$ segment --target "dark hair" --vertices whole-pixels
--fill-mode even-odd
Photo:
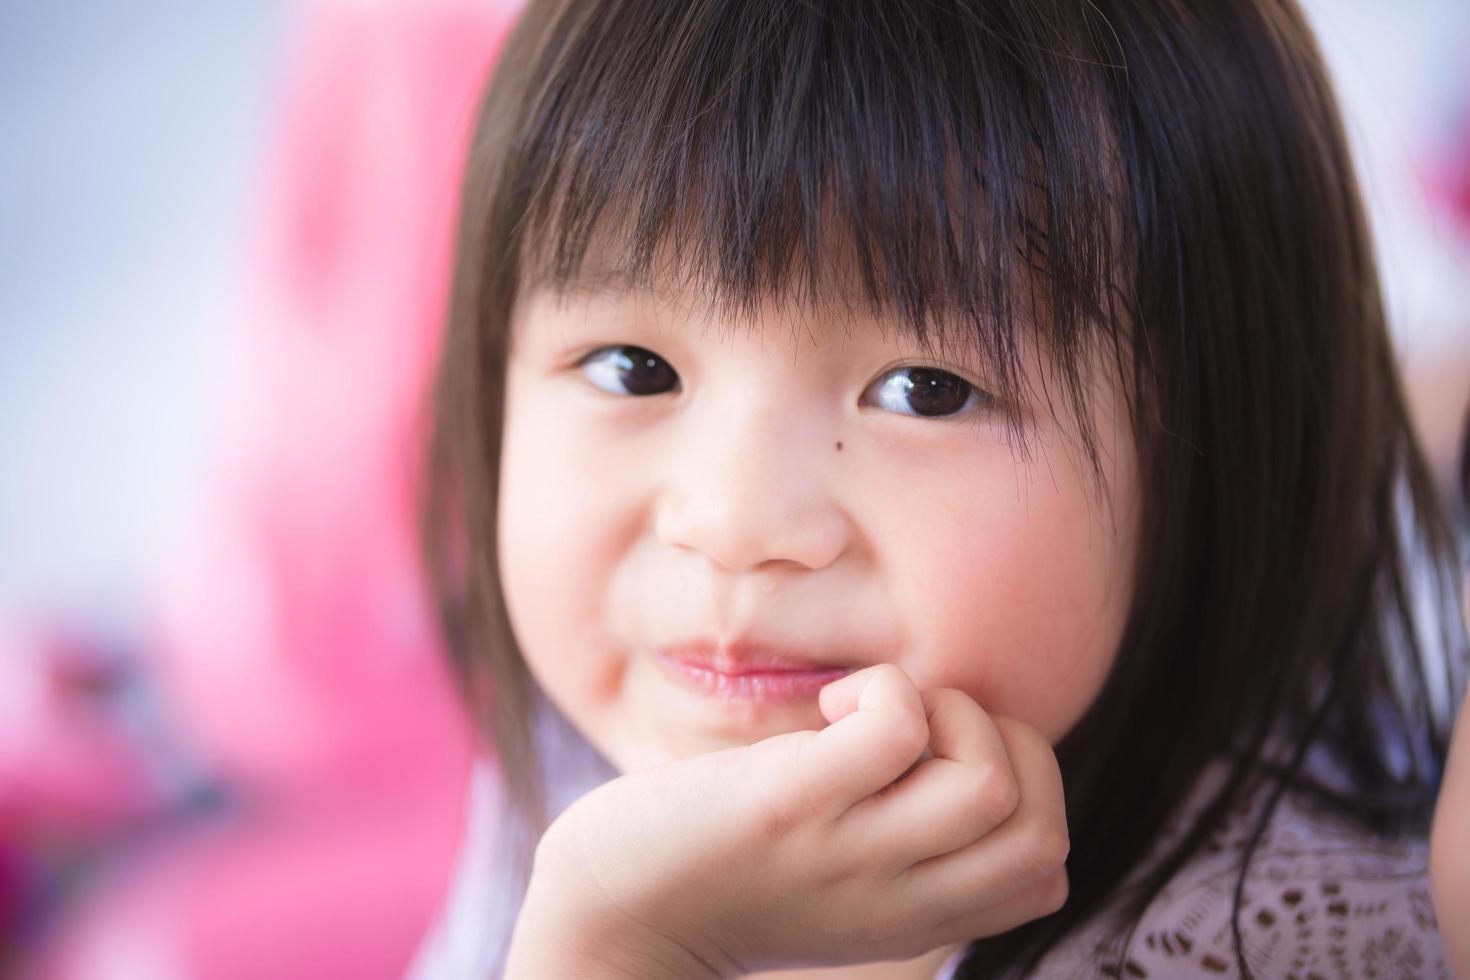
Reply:
[[[1470,515],[1470,411],[1468,411],[1462,423],[1462,442],[1459,461],[1459,487],[1462,503]]]
[[[1330,751],[1350,775],[1349,785],[1316,789],[1376,828],[1424,832],[1443,760],[1444,734],[1428,713],[1426,630],[1409,595],[1412,563],[1430,568],[1436,610],[1453,607],[1454,540],[1407,419],[1358,195],[1330,89],[1310,32],[1292,0],[1093,0],[924,0],[530,1],[488,88],[467,174],[423,528],[428,566],[458,677],[500,756],[514,805],[543,820],[529,713],[533,689],[503,608],[496,561],[496,506],[507,329],[518,293],[533,281],[565,289],[577,280],[594,237],[608,236],[625,265],[603,272],[635,282],[678,273],[733,311],[770,297],[810,305],[862,302],[926,341],[940,324],[958,323],[994,366],[1003,401],[1017,390],[1019,340],[1033,337],[1050,358],[1098,467],[1086,410],[1085,359],[1101,351],[1123,381],[1140,462],[1143,521],[1134,601],[1112,674],[1088,713],[1058,746],[1069,807],[1071,898],[1060,913],[974,945],[962,976],[1022,970],[1099,908],[1136,866],[1209,760],[1226,755],[1234,768],[1200,819],[1147,878],[1131,909],[1135,917],[1232,808],[1264,787],[1256,840],[1286,786],[1311,786],[1302,763],[1310,746]],[[671,243],[677,269],[659,267],[654,254]],[[1437,640],[1448,648],[1454,616],[1443,617]]]

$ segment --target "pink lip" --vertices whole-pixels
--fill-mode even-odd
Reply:
[[[729,675],[741,675],[755,673],[775,673],[847,670],[849,666],[836,659],[810,655],[806,652],[748,640],[740,640],[719,644],[706,640],[698,640],[690,642],[670,645],[660,648],[660,657]]]
[[[711,665],[660,654],[657,659],[667,675],[687,688],[703,695],[724,699],[770,703],[786,703],[813,699],[824,686],[850,673],[849,669],[824,667],[812,669],[754,669],[745,664],[729,673]]]

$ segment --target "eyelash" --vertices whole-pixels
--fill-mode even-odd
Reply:
[[[888,369],[863,391],[864,396],[875,387],[886,388],[895,383],[884,379],[902,378],[902,372],[918,372],[922,377],[897,386],[900,398],[927,383],[931,388],[947,383],[964,387],[965,399],[956,411],[924,416],[917,411],[894,413],[916,418],[951,419],[994,406],[993,399],[973,384],[953,373],[942,369],[920,365],[900,365]],[[625,370],[640,366],[647,371],[661,363],[673,377],[673,386],[667,390],[644,392],[648,396],[676,391],[682,387],[677,374],[667,361],[647,349],[631,345],[612,345],[596,349],[577,361],[575,367],[584,371],[591,365],[613,365],[610,370],[614,372],[620,367]],[[640,397],[635,391],[614,392],[593,381],[594,386],[610,394]],[[621,355],[608,359],[609,354]]]

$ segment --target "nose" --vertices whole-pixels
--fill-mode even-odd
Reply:
[[[697,551],[729,571],[749,571],[771,563],[788,562],[814,571],[832,564],[849,546],[853,532],[851,521],[833,493],[831,460],[821,450],[833,451],[834,442],[813,431],[803,432],[780,412],[748,407],[737,414],[727,414],[711,426],[691,426],[690,435],[670,459],[656,512],[656,535],[663,544]]]

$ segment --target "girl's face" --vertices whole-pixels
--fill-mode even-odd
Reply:
[[[620,770],[628,772],[794,730],[823,728],[815,690],[838,671],[888,661],[903,668],[920,688],[959,687],[989,712],[1026,720],[1055,742],[1081,717],[1109,671],[1130,605],[1137,529],[1137,459],[1115,375],[1097,365],[1093,382],[1094,424],[1111,493],[1099,494],[1073,422],[1047,410],[1048,375],[1035,351],[1027,355],[1030,395],[1017,407],[1032,449],[1029,460],[1015,449],[978,357],[935,360],[889,322],[828,320],[767,305],[755,321],[727,322],[689,293],[590,290],[565,298],[533,292],[517,306],[507,380],[499,510],[499,567],[514,633],[529,668],[553,703]],[[774,675],[767,655],[808,670]]]

